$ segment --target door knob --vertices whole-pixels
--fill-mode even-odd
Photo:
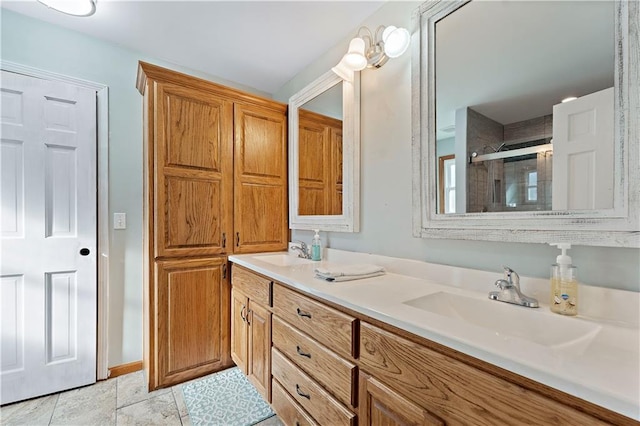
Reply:
[[[89,255],[90,254],[90,250],[87,248],[82,248],[80,251],[80,255],[85,256]]]

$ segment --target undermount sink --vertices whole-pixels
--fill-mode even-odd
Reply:
[[[311,263],[311,260],[297,257],[296,256],[283,253],[284,254],[275,254],[271,255],[255,256],[255,259],[277,266],[288,266]]]
[[[432,313],[450,318],[464,321],[470,324],[490,330],[503,337],[514,337],[536,343],[554,349],[570,349],[581,353],[587,347],[600,330],[601,326],[577,319],[542,313],[533,308],[522,307],[489,300],[477,299],[446,292],[437,292],[402,303]]]

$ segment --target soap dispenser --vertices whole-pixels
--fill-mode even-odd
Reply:
[[[566,243],[553,243],[549,245],[558,247],[562,252],[557,256],[556,263],[551,266],[551,311],[559,314],[573,316],[577,315],[578,291],[577,272],[577,268],[573,266],[571,257],[566,254],[567,250],[571,248],[571,245]]]
[[[315,235],[314,235],[311,247],[311,260],[314,261],[320,261],[322,258],[322,249],[321,240],[319,234],[319,230],[313,230],[315,231]]]

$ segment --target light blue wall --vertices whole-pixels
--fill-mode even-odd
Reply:
[[[147,57],[136,52],[6,10],[1,8],[1,34],[2,38],[0,55],[3,60],[107,85],[109,89],[109,196],[110,219],[115,212],[127,212],[127,230],[111,230],[109,277],[109,345],[108,365],[112,366],[142,360],[142,143],[142,97],[135,88],[138,61],[143,60],[265,96],[264,93],[228,81]]]
[[[399,58],[392,59],[380,69],[361,71],[361,231],[355,234],[333,233],[323,236],[323,241],[334,248],[422,260],[432,262],[495,271],[498,279],[504,265],[510,266],[522,275],[545,278],[549,277],[549,267],[555,260],[557,249],[541,244],[525,244],[490,242],[420,239],[412,237],[411,82],[411,55],[409,51]],[[585,247],[574,247],[570,253],[577,267],[580,281],[586,284],[640,291],[640,249]],[[347,49],[349,40],[344,40],[342,44],[326,53],[274,94],[275,99],[286,101],[292,95],[336,64]],[[406,26],[416,36],[417,25],[411,18],[413,12],[422,2],[389,2],[363,23],[370,28],[385,25]],[[311,240],[313,233],[306,231],[293,231],[292,239]],[[487,290],[492,289],[492,283],[487,283]]]

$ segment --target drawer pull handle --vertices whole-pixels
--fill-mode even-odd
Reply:
[[[243,321],[246,321],[246,305],[243,305],[240,314]]]
[[[302,392],[298,384],[296,384],[296,391],[298,395],[308,399],[310,400],[311,396],[310,394],[305,394],[307,393]]]
[[[297,352],[300,355],[304,357],[311,358],[311,355],[312,354],[303,352],[299,346],[296,346]]]
[[[310,318],[312,317],[310,313],[305,312],[301,310],[299,309],[301,308],[297,308],[297,314],[301,317],[305,317]]]
[[[253,315],[253,310],[248,310],[246,314],[246,321],[249,326],[251,325],[251,323]],[[251,315],[251,320],[250,318]]]

